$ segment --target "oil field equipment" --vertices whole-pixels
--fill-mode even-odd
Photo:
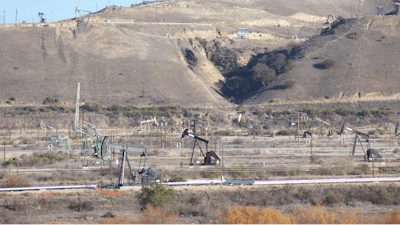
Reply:
[[[118,186],[132,186],[139,185],[140,183],[136,183],[141,179],[141,185],[150,185],[150,181],[156,182],[161,179],[161,175],[157,172],[152,168],[147,168],[145,167],[146,159],[146,151],[145,149],[143,150],[140,158],[139,167],[137,172],[133,172],[130,163],[129,164],[128,154],[127,150],[130,148],[134,148],[134,147],[125,146],[119,145],[110,145],[111,148],[115,148],[123,150],[122,151],[122,157],[119,176]],[[132,179],[132,183],[130,184],[124,184],[125,168],[125,161],[128,165],[129,171]],[[144,162],[143,168],[141,170],[141,163],[142,157],[145,157]],[[138,149],[140,148],[135,148],[135,150]]]
[[[93,13],[89,11],[85,10],[79,10],[76,6],[75,12],[75,16],[77,12],[79,13],[82,18],[83,19],[81,19],[77,22],[77,26],[80,27],[86,27],[88,25],[90,17]],[[81,12],[87,13],[88,14],[81,15]],[[87,21],[85,21],[85,17],[87,17]]]
[[[369,135],[353,129],[349,128],[349,124],[347,121],[342,127],[340,133],[341,136],[345,130],[346,130],[355,134],[355,138],[352,151],[352,161],[354,156],[357,140],[357,138],[365,154],[364,157],[364,161],[366,161],[371,162],[374,154],[377,157],[375,158],[383,159],[383,158],[375,149],[371,149],[371,145],[369,141]],[[367,150],[366,153],[360,139],[360,136],[366,139],[367,144],[366,145]]]
[[[237,27],[238,33],[238,37],[242,39],[249,39],[249,28],[243,28]]]
[[[38,12],[38,16],[40,19],[40,23],[46,23],[46,19],[44,18],[45,14],[40,12]]]
[[[209,141],[201,138],[197,136],[190,133],[188,133],[188,129],[185,129],[182,135],[181,140],[186,136],[187,136],[191,137],[195,139],[192,153],[191,158],[190,165],[194,165],[193,162],[193,157],[196,146],[196,144],[199,148],[204,158],[204,164],[202,165],[217,165],[221,161],[217,154],[213,151],[208,151],[208,145]],[[206,153],[205,156],[198,141],[204,142],[206,145]]]

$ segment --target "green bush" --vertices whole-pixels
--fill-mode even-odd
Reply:
[[[172,175],[169,181],[172,182],[182,182],[187,181],[185,177],[180,175],[181,174],[175,174],[173,175]]]
[[[272,69],[267,66],[266,64],[262,63],[257,63],[251,70],[252,74],[253,72],[252,81],[253,83],[260,82],[261,82],[262,86],[264,86],[269,82],[275,79],[276,75],[276,74],[275,70]]]
[[[17,165],[19,163],[18,159],[14,158],[12,159],[10,159],[6,161],[6,165]]]
[[[15,101],[16,101],[16,97],[12,97],[8,100]]]
[[[355,114],[355,110],[353,109],[348,108],[344,107],[340,107],[336,109],[335,108],[335,113],[342,116],[354,115]]]
[[[47,152],[45,153],[37,154],[35,153],[33,158],[33,162],[36,164],[40,163],[47,164],[51,164],[56,161],[62,161],[66,158],[51,152]]]
[[[378,132],[380,135],[384,135],[386,132],[387,131],[383,129],[379,129]]]
[[[141,112],[137,111],[126,111],[124,112],[125,116],[126,116],[130,118],[131,117],[133,117],[141,115]]]
[[[125,108],[121,105],[116,103],[117,104],[113,104],[110,108],[109,106],[108,110],[118,114],[118,112],[119,114],[121,110]]]
[[[360,115],[364,117],[368,117],[371,116],[371,112],[367,109],[363,109]]]
[[[291,130],[280,130],[275,134],[279,135],[284,136],[292,135],[293,133],[293,131]]]
[[[264,115],[264,110],[260,109],[258,109],[255,111],[255,115],[260,116]]]
[[[51,104],[56,102],[56,100],[49,96],[50,97],[48,97],[44,100],[43,104]],[[58,99],[57,100],[58,102]]]
[[[102,109],[101,105],[97,103],[92,103],[86,102],[83,107],[83,109],[88,110],[86,111],[100,113]]]
[[[161,207],[167,204],[171,204],[172,203],[171,198],[174,194],[175,196],[175,192],[172,188],[159,184],[154,185],[156,186],[148,187],[142,187],[142,193],[138,196],[140,205],[145,208],[147,204],[151,204],[155,207],[161,206]]]
[[[327,108],[323,110],[322,109],[322,114],[325,115],[330,115],[332,113],[332,109],[331,108]]]
[[[370,132],[369,130],[367,134],[370,135],[375,135],[376,134],[376,130],[370,130]]]
[[[125,107],[124,110],[127,111],[131,111],[138,110],[138,108],[132,105],[129,105]]]
[[[285,110],[282,111],[282,115],[290,115],[293,113],[291,112],[290,111],[285,109]]]

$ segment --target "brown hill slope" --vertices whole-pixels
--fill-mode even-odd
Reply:
[[[22,24],[16,27],[10,24],[5,27],[0,27],[0,79],[0,99],[3,104],[10,96],[18,99],[17,104],[31,104],[40,103],[49,95],[71,105],[75,100],[76,81],[81,80],[81,96],[87,101],[95,101],[105,105],[116,103],[142,105],[157,104],[155,105],[178,104],[195,106],[202,105],[227,106],[228,102],[217,93],[225,90],[221,85],[227,78],[226,66],[217,65],[212,59],[214,50],[224,57],[218,59],[222,63],[229,61],[233,63],[230,70],[249,64],[266,46],[270,51],[288,45],[293,34],[298,36],[298,43],[317,33],[320,26],[328,15],[341,15],[350,16],[352,7],[354,17],[356,13],[356,1],[348,0],[343,1],[333,0],[325,2],[310,0],[292,1],[286,0],[282,1],[274,0],[267,3],[261,0],[182,0],[145,5],[141,4],[130,7],[111,7],[103,14],[92,16],[88,28],[76,28],[78,18],[47,24]],[[361,0],[357,15],[370,15],[376,12],[376,1]],[[250,39],[238,39],[237,26],[250,28]],[[385,0],[380,3],[388,10],[391,0]],[[257,102],[267,101],[269,97],[260,94]],[[280,94],[279,89],[275,98],[289,98]],[[297,95],[305,100],[314,95]],[[274,84],[279,84],[286,75],[282,75]],[[327,95],[323,91],[318,95],[316,90],[315,96]],[[206,47],[217,48],[209,51]],[[296,69],[301,70],[301,62]]]
[[[398,62],[400,48],[398,44],[400,25],[399,16],[370,16],[359,19],[343,20],[330,31],[326,31],[321,35],[302,44],[293,50],[292,57],[296,58],[295,62],[297,66],[291,71],[281,75],[269,85],[265,87],[245,102],[249,104],[259,104],[272,100],[276,102],[335,101],[363,101],[385,99],[397,99],[400,95],[398,88],[400,81],[398,77],[400,70]],[[336,66],[330,69],[322,69],[318,66],[326,59],[332,59],[336,61]],[[292,89],[286,89],[284,82],[291,79],[297,81],[297,85]]]
[[[220,76],[218,72],[214,73],[215,77],[211,76],[200,76],[192,72],[187,66],[179,44],[179,40],[140,35],[132,31],[130,27],[93,27],[76,29],[43,27],[44,28],[32,28],[0,30],[0,34],[3,40],[0,44],[1,54],[0,68],[1,80],[1,99],[14,97],[28,101],[32,100],[43,101],[46,96],[51,96],[66,100],[73,100],[76,92],[76,81],[81,80],[82,98],[87,100],[107,104],[115,102],[123,103],[142,104],[220,104],[225,102],[221,97],[209,88]]]

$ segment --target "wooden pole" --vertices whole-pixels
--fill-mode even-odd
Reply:
[[[157,141],[156,144],[157,142],[156,146],[158,150],[158,142],[159,138],[158,131],[159,133],[159,128],[157,125],[157,130],[156,134],[157,138]]]
[[[182,149],[181,156],[184,156],[184,139],[182,139],[181,142],[181,147]]]
[[[312,145],[313,135],[311,130],[311,139],[310,143],[311,151],[311,164],[313,161],[312,151],[313,143]]]
[[[166,150],[167,146],[167,127],[165,124],[164,133],[165,136],[164,137],[164,147]]]
[[[160,137],[161,135],[160,139],[161,137],[160,147],[162,150],[162,142],[163,144],[162,138],[163,134],[162,133],[162,127],[160,127],[160,135],[161,133]]]
[[[392,149],[392,127],[390,124],[390,149]]]
[[[20,135],[22,135],[22,127],[21,120],[19,120],[19,125],[20,131]]]
[[[171,136],[172,128],[170,124],[170,132],[169,130],[170,138],[170,151],[172,148],[172,137]]]
[[[385,129],[385,151],[387,151],[387,132]]]
[[[299,132],[299,113],[298,116],[298,122],[297,131],[298,143],[297,148],[299,149],[300,142],[299,135],[300,135]]]
[[[152,127],[153,127],[151,123],[150,128],[150,148],[152,145]]]
[[[6,143],[4,139],[4,164],[5,162],[5,154],[6,156],[5,152],[6,148],[5,147]]]

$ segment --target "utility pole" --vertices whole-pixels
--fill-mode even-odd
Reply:
[[[97,1],[96,3],[96,13],[97,11]]]
[[[159,127],[157,125],[157,135],[156,133],[157,139],[157,151],[158,149],[158,142],[159,136],[158,138],[159,134],[158,136]]]
[[[3,11],[3,25],[5,28],[5,15],[6,11],[4,9]]]
[[[164,136],[165,134],[164,139],[164,149],[165,149],[168,147],[166,146],[167,142],[167,127],[165,123],[164,126],[165,124],[164,128],[165,126],[164,131]]]
[[[5,162],[5,149],[6,151],[5,145],[6,143],[4,138],[4,164]]]
[[[297,131],[298,143],[297,148],[299,149],[300,142],[299,135],[299,113],[298,116],[298,122]]]
[[[51,12],[51,24],[53,21],[53,12]]]
[[[311,132],[310,148],[311,146],[311,163],[313,163],[312,149],[313,145],[312,142],[313,138],[313,134],[311,130],[310,134]]]
[[[16,8],[16,18],[15,23],[17,26],[18,22],[18,10]]]
[[[170,133],[169,131],[170,135],[170,151],[172,148],[172,140],[171,135],[172,127],[170,124]]]
[[[150,128],[150,149],[152,145],[152,129],[153,125],[151,123]]]

